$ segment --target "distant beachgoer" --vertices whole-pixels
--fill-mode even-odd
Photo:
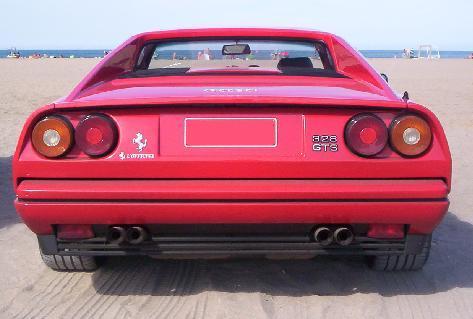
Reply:
[[[408,59],[409,59],[413,58],[414,54],[413,50],[409,48],[405,48],[407,49],[404,49],[403,56]]]
[[[173,52],[172,56],[172,60],[175,60],[176,58],[176,52]]]
[[[207,47],[206,50],[205,48],[202,55],[202,59],[207,61],[210,60],[210,51]]]
[[[212,51],[208,48],[205,50],[209,57],[209,60],[212,60],[213,58]]]
[[[199,51],[197,55],[197,60],[202,60],[202,55],[203,55],[201,51]]]

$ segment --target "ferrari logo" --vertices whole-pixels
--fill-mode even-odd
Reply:
[[[147,144],[147,140],[142,134],[138,132],[136,135],[136,138],[133,138],[132,142],[137,145],[137,150],[140,152],[142,152],[145,147],[146,149]]]
[[[123,151],[118,154],[118,157],[122,160],[136,160],[149,159],[153,159],[155,158],[155,154],[151,153],[142,153],[142,152],[147,146],[147,140],[142,133],[138,132],[135,138],[132,138],[132,143],[137,146],[136,147],[139,153],[127,153]]]

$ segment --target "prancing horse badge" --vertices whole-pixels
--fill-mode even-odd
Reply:
[[[137,150],[140,152],[142,152],[145,147],[146,149],[147,143],[147,139],[145,138],[144,137],[142,133],[138,132],[136,135],[136,138],[133,138],[132,142],[134,143],[132,144],[137,144]]]

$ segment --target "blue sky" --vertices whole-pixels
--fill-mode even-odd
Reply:
[[[130,36],[140,32],[153,30],[196,27],[289,27],[321,30],[335,33],[343,37],[357,49],[401,49],[407,47],[416,47],[420,44],[430,44],[439,46],[441,50],[473,50],[473,0],[388,1],[378,0],[299,0],[270,1],[252,0],[178,0],[158,1],[146,0],[142,1],[120,0],[109,1],[101,0],[35,0],[9,1],[3,0],[0,9],[0,49],[7,49],[13,45],[21,49],[92,49],[113,48]]]

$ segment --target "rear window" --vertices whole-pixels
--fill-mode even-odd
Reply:
[[[204,40],[182,41],[150,43],[144,46],[137,60],[135,71],[135,75],[147,75],[151,76],[170,75],[186,75],[207,74],[226,75],[230,73],[235,74],[259,74],[320,75],[324,76],[335,75],[333,64],[329,51],[323,42],[283,40],[227,39],[219,39],[217,40]]]

